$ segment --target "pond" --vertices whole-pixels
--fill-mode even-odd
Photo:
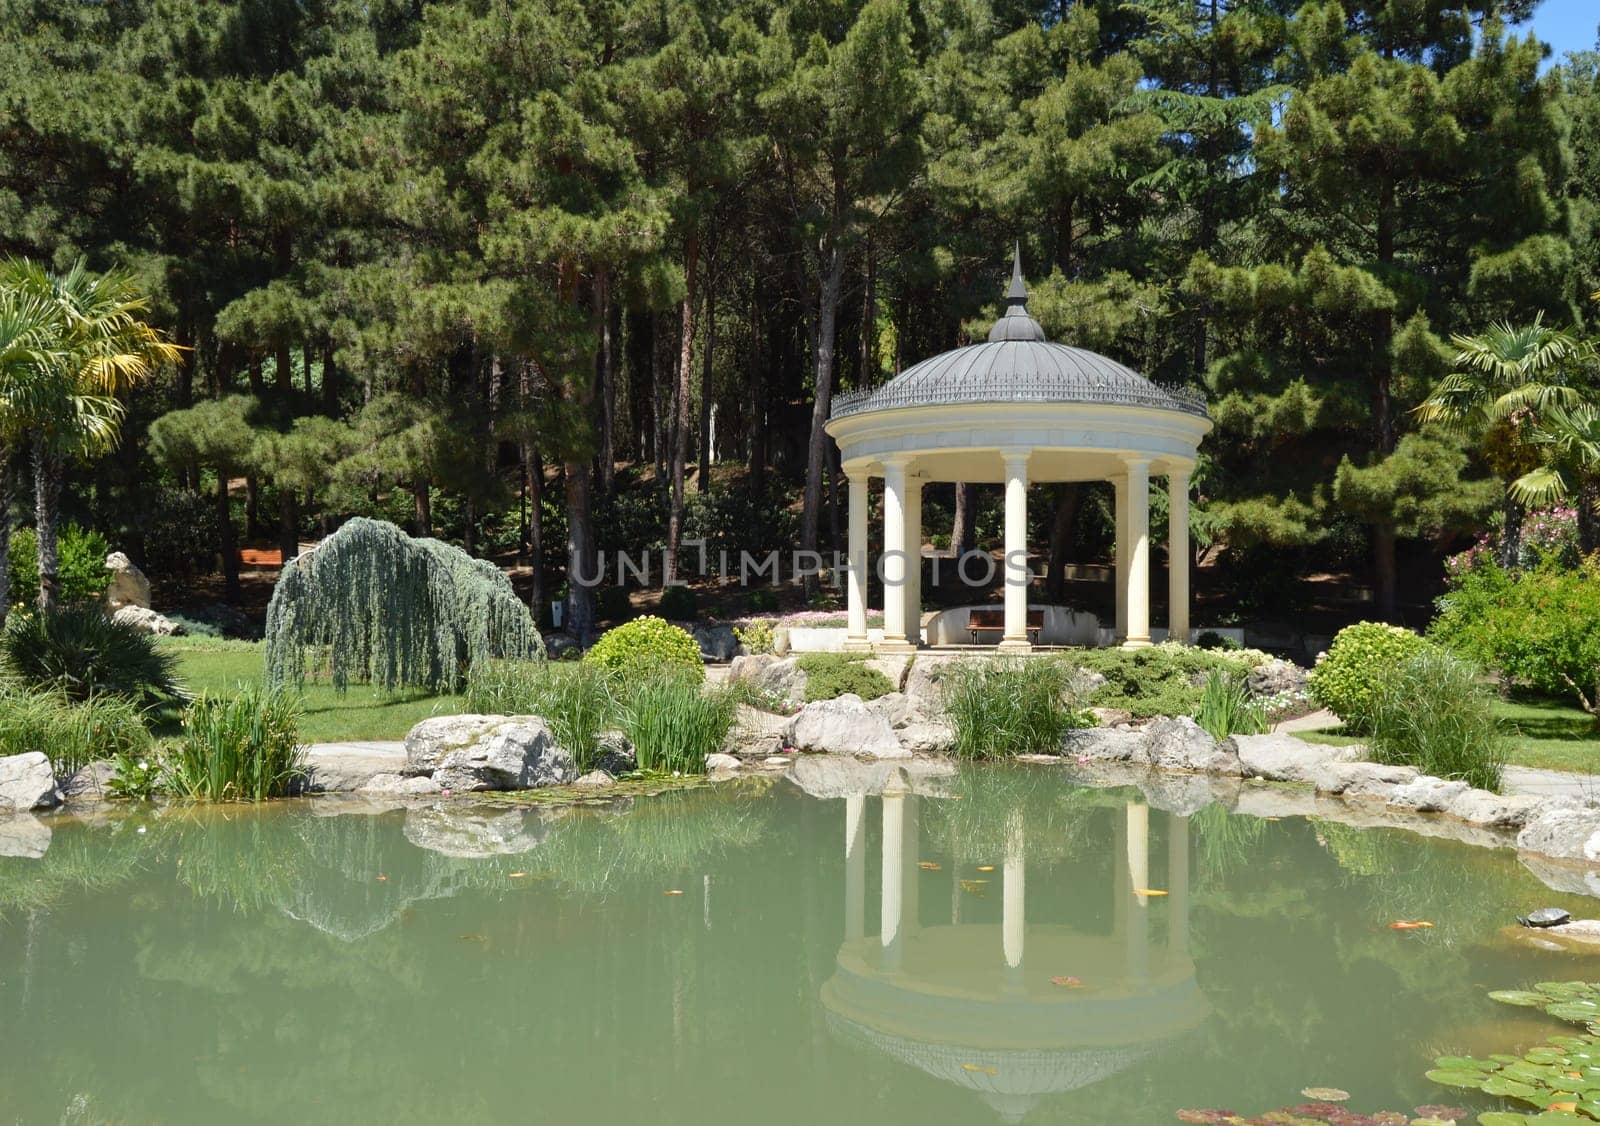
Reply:
[[[1182,815],[1153,808],[1138,789],[1074,786],[1059,770],[994,767],[916,784],[914,792],[815,800],[783,782],[729,784],[564,811],[501,806],[392,808],[327,801],[252,808],[145,808],[82,822],[56,818],[43,857],[0,860],[0,1122],[327,1122],[794,1123],[1171,1122],[1180,1108],[1221,1106],[1256,1113],[1300,1102],[1306,1085],[1344,1087],[1358,1110],[1494,1103],[1435,1086],[1422,1075],[1437,1054],[1509,1051],[1563,1030],[1550,1018],[1487,1001],[1484,992],[1550,978],[1600,977],[1594,960],[1531,950],[1505,930],[1514,913],[1549,901],[1594,916],[1600,904],[1548,890],[1509,853],[1315,819],[1239,816],[1214,805]],[[1402,918],[1435,925],[1394,931]]]

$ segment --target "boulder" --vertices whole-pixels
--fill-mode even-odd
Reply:
[[[945,711],[943,682],[950,672],[961,663],[980,659],[966,656],[939,656],[924,654],[917,656],[907,672],[901,689],[906,697],[911,710],[924,716],[943,715]]]
[[[909,697],[900,692],[891,692],[867,702],[869,708],[883,716],[889,723],[891,727],[898,728],[904,727],[917,719],[921,718],[921,712],[913,708]]]
[[[890,683],[895,693],[903,691],[913,661],[910,656],[902,655],[873,656],[865,661],[866,666],[883,674]]]
[[[727,755],[765,756],[780,752],[783,748],[787,731],[792,720],[789,716],[779,715],[746,705],[738,705],[734,723],[725,739],[722,750]]]
[[[305,763],[309,777],[306,788],[309,792],[322,793],[350,792],[362,789],[376,776],[386,774],[402,774],[409,762],[405,745],[390,743],[333,743],[312,745],[305,749]]]
[[[1518,858],[1520,863],[1547,887],[1558,892],[1600,898],[1600,872],[1590,865],[1558,861],[1532,853],[1521,853]]]
[[[1229,781],[1236,788],[1239,783],[1235,780],[1209,777],[1201,774],[1150,774],[1139,780],[1138,785],[1152,808],[1180,816],[1189,816],[1219,801],[1226,802],[1236,796],[1227,788]]]
[[[98,760],[87,765],[59,783],[64,800],[70,802],[90,802],[102,800],[108,796],[107,786],[115,774],[115,765],[109,760]]]
[[[469,859],[526,853],[542,844],[549,831],[547,822],[537,814],[514,811],[488,811],[446,805],[414,808],[407,811],[403,831],[406,838],[420,848],[446,856]]]
[[[1559,859],[1590,861],[1600,860],[1600,809],[1575,807],[1563,804],[1542,809],[1524,825],[1517,837],[1517,849]]]
[[[725,753],[714,753],[707,756],[705,763],[707,774],[726,774],[738,771],[742,761],[733,755]]]
[[[781,698],[796,706],[804,702],[807,676],[798,666],[798,659],[768,654],[737,656],[730,665],[729,680],[744,680],[758,691],[776,698]]]
[[[862,756],[879,759],[909,758],[912,752],[902,747],[888,721],[853,694],[846,694],[834,699],[809,703],[791,719],[785,731],[785,744],[803,751]]]
[[[635,750],[631,742],[623,732],[616,730],[604,730],[597,737],[596,767],[614,776],[629,773],[636,769],[637,762]]]
[[[1089,762],[1118,762],[1144,765],[1149,763],[1148,741],[1144,732],[1103,728],[1080,728],[1070,730],[1063,736],[1062,749],[1064,755]]]
[[[1305,789],[1245,783],[1240,790],[1231,807],[1234,815],[1246,815],[1261,818],[1281,818],[1295,816],[1310,816],[1318,811],[1318,799],[1313,791]]]
[[[1420,775],[1415,767],[1358,762],[1328,762],[1314,773],[1313,783],[1318,792],[1343,795],[1348,798],[1366,798],[1387,801],[1396,788],[1416,779]]]
[[[432,775],[443,789],[461,792],[488,790],[517,790],[567,784],[577,779],[577,770],[572,756],[556,744],[545,722],[538,717],[494,717],[498,722],[484,726],[469,745],[446,752]]]
[[[942,754],[950,750],[955,740],[955,729],[943,718],[932,718],[915,720],[896,730],[895,734],[902,747],[913,754]]]
[[[1147,743],[1146,754],[1151,765],[1160,769],[1199,772],[1224,775],[1239,775],[1241,771],[1238,754],[1226,744],[1221,745],[1190,716],[1156,719],[1146,727],[1144,733]]]
[[[1099,727],[1113,728],[1130,723],[1134,718],[1131,712],[1121,709],[1101,707],[1093,707],[1086,710],[1097,720]]]
[[[615,778],[606,771],[597,769],[582,775],[573,782],[573,786],[583,788],[602,788],[609,787],[615,784]]]
[[[1521,829],[1549,800],[1535,795],[1503,795],[1480,789],[1472,788],[1457,794],[1450,802],[1445,811],[1452,816],[1464,821],[1493,828]]]
[[[803,791],[814,798],[827,799],[880,794],[891,777],[899,778],[916,794],[930,796],[946,796],[939,780],[957,773],[953,763],[940,760],[912,759],[896,762],[865,762],[849,756],[819,754],[797,756],[785,777]]]
[[[581,656],[582,648],[578,641],[569,634],[556,632],[544,636],[547,658],[551,660],[574,660]]]
[[[740,653],[741,646],[731,626],[720,624],[698,625],[693,628],[692,634],[700,648],[702,659],[721,663],[730,661]]]
[[[0,814],[0,857],[10,857],[24,859],[40,859],[45,855],[51,843],[52,829],[32,814],[18,813],[14,814]]]
[[[1250,691],[1255,697],[1263,698],[1304,693],[1307,687],[1308,671],[1293,662],[1277,658],[1270,658],[1249,672],[1247,682]]]
[[[371,777],[360,789],[361,794],[407,796],[426,796],[439,794],[443,788],[429,776],[383,773]]]
[[[170,636],[184,634],[183,627],[149,608],[132,605],[127,605],[116,610],[112,615],[112,620],[144,634],[155,636]]]
[[[1309,743],[1286,733],[1270,733],[1259,735],[1234,735],[1224,742],[1224,747],[1231,745],[1238,758],[1245,776],[1270,781],[1312,783],[1318,770],[1329,763],[1356,761],[1365,750],[1359,746],[1337,747]]]
[[[125,607],[134,607],[146,609],[151,608],[151,590],[149,580],[139,568],[123,552],[113,552],[105,558],[105,566],[111,575],[104,595],[105,605],[108,611],[114,612]]]
[[[0,813],[28,811],[53,807],[60,804],[62,799],[49,758],[42,752],[34,751],[18,755],[0,757]]]
[[[1452,802],[1463,794],[1470,788],[1466,782],[1458,780],[1446,780],[1423,774],[1410,782],[1395,787],[1388,800],[1388,805],[1393,808],[1418,812],[1442,812],[1447,810]]]
[[[1087,700],[1108,683],[1108,678],[1098,671],[1076,666],[1067,680],[1067,692],[1080,701]]]

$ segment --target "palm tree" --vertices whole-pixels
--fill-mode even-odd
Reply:
[[[11,512],[15,488],[14,469],[18,442],[25,436],[30,421],[50,409],[50,398],[60,389],[58,374],[63,358],[54,348],[59,336],[59,320],[54,308],[45,301],[0,288],[0,625],[4,624],[10,607],[9,562],[11,531]]]
[[[59,395],[31,422],[39,580],[38,606],[45,611],[54,607],[57,595],[59,500],[69,458],[105,452],[117,442],[124,410],[118,397],[147,379],[158,364],[177,360],[181,349],[142,319],[149,306],[131,273],[118,269],[96,274],[80,260],[60,275],[23,258],[0,264],[0,287],[48,303],[57,313],[59,335],[55,348],[65,359],[56,369],[60,379]]]
[[[1582,397],[1574,385],[1594,354],[1592,346],[1568,332],[1545,325],[1541,315],[1525,326],[1500,321],[1476,336],[1453,335],[1456,369],[1439,382],[1415,411],[1423,423],[1436,423],[1478,439],[1491,470],[1507,486],[1500,565],[1514,566],[1519,553],[1523,503],[1511,484],[1539,467],[1543,457],[1532,437],[1543,415],[1552,410],[1578,407]]]
[[[1530,437],[1530,441],[1546,453],[1545,462],[1512,482],[1511,491],[1518,501],[1529,506],[1545,505],[1573,498],[1577,501],[1581,548],[1586,554],[1600,547],[1597,523],[1600,518],[1600,402],[1590,401],[1573,408],[1555,407],[1545,413]]]

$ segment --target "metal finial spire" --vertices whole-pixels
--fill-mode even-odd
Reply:
[[[1007,300],[1013,304],[1025,305],[1028,297],[1028,290],[1023,279],[1020,252],[1020,240],[1015,244],[1013,272],[1011,282],[1006,294]]]

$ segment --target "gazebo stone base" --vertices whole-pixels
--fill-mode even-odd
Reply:
[[[877,648],[869,638],[847,638],[842,647],[842,651],[850,653],[873,653]]]
[[[1139,649],[1152,647],[1153,643],[1151,639],[1147,637],[1145,638],[1126,638],[1120,641],[1120,647],[1124,649]]]
[[[1004,639],[996,645],[996,652],[1002,655],[1026,655],[1032,652],[1035,647],[1028,640]]]
[[[914,655],[918,650],[918,645],[905,640],[894,640],[887,639],[867,648],[879,655]]]

